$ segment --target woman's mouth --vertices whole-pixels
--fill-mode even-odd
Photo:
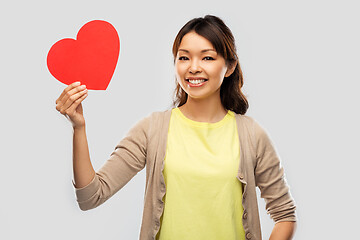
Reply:
[[[197,78],[192,78],[190,79],[184,79],[188,82],[188,86],[193,87],[198,87],[203,86],[206,82],[207,81],[209,80],[202,78],[195,79]]]

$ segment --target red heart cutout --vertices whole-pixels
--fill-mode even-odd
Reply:
[[[81,83],[86,85],[87,89],[98,90],[105,90],[109,84],[115,70],[119,55],[120,47],[120,41],[116,29],[108,22],[100,20],[96,20],[86,23],[79,31],[76,40],[74,39],[67,38],[57,41],[51,48],[47,56],[47,65],[50,72],[56,79],[63,83],[68,85],[76,81],[80,81]]]

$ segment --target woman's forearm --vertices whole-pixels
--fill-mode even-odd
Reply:
[[[269,240],[291,240],[295,232],[296,228],[296,222],[280,222],[276,224],[275,225],[270,236]]]
[[[75,187],[77,188],[81,188],[89,184],[93,178],[95,174],[95,172],[91,163],[90,158],[87,139],[86,134],[85,126],[78,128],[73,128],[73,168]]]

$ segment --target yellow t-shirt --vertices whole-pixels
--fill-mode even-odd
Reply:
[[[221,239],[232,240],[239,240],[246,239],[242,223],[243,208],[242,203],[242,187],[240,181],[236,178],[239,165],[240,155],[239,142],[235,117],[235,113],[229,110],[226,116],[221,120],[215,123],[199,122],[187,118],[178,108],[173,108],[171,116],[168,135],[164,169],[163,173],[166,187],[164,211],[161,217],[161,225],[158,235],[158,240],[217,240]]]

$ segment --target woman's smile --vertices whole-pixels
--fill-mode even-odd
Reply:
[[[208,79],[196,77],[191,77],[184,79],[189,83],[187,84],[191,87],[199,87],[204,85],[207,80]]]

